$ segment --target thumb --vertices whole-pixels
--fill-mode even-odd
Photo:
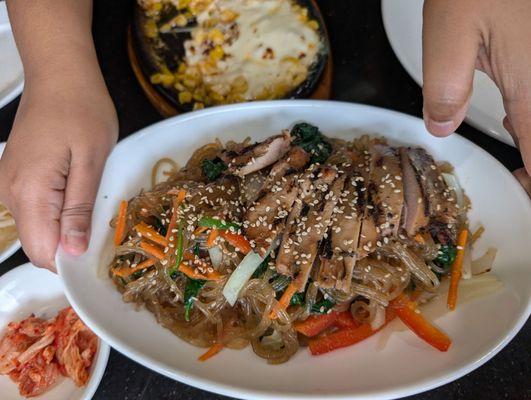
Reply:
[[[531,177],[524,168],[521,168],[514,171],[513,174],[515,177],[520,183],[524,189],[528,194],[531,198]]]
[[[65,251],[73,255],[79,255],[85,252],[88,246],[90,235],[92,213],[95,199],[99,183],[105,160],[88,156],[82,156],[76,159],[73,154],[69,173],[65,190],[65,196],[60,220],[61,230],[61,244]]]
[[[531,88],[529,88],[525,96],[518,97],[516,96],[506,95],[504,99],[504,107],[507,113],[507,117],[504,121],[504,125],[513,137],[521,153],[524,164],[528,174],[531,175],[531,110],[529,103],[528,97],[531,97]],[[523,92],[525,84],[519,88]]]
[[[464,2],[449,2],[445,0],[428,0],[424,3],[423,16],[423,75],[424,117],[427,129],[435,136],[447,136],[456,130],[463,120],[467,112],[469,99],[472,92],[472,85],[477,55],[480,41],[480,37],[468,18],[470,14],[462,8],[470,7]]]

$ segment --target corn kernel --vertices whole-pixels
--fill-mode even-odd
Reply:
[[[224,52],[221,46],[217,45],[219,46],[215,46],[214,49],[211,50],[209,54],[210,59],[215,62],[219,60],[223,57],[224,53]]]
[[[196,80],[192,79],[185,79],[183,82],[184,86],[185,86],[190,89],[192,89],[196,87],[198,83]]]
[[[192,101],[192,95],[190,92],[184,91],[182,92],[180,92],[178,98],[179,98],[179,102],[182,104],[188,103]]]
[[[151,74],[150,81],[153,84],[160,84],[162,81],[162,75],[160,73],[156,73],[152,75]]]
[[[145,33],[148,38],[156,38],[158,35],[158,29],[156,24],[154,20],[150,19],[145,23],[144,27]]]
[[[215,28],[208,33],[208,38],[215,44],[222,44],[224,40],[224,35],[219,29]]]
[[[231,22],[235,20],[239,15],[237,12],[227,9],[225,11],[224,9],[221,15],[222,22]]]
[[[240,75],[233,80],[232,85],[234,90],[239,93],[243,93],[247,91],[248,87],[248,83],[246,78],[244,76]]]
[[[178,68],[177,72],[182,74],[183,73],[186,71],[187,65],[185,63],[181,63]]]
[[[186,69],[185,77],[188,79],[200,79],[201,75],[201,74],[198,68],[194,66],[191,66]]]
[[[224,99],[222,95],[214,91],[210,91],[212,92],[209,92],[209,97],[216,102],[221,103],[223,100]]]
[[[316,30],[319,28],[319,25],[317,21],[315,20],[310,20],[307,24],[311,29]]]
[[[174,84],[174,88],[178,90],[179,91],[186,91],[186,88],[182,83],[178,82]]]
[[[177,8],[180,10],[182,10],[186,8],[190,5],[190,0],[179,0]]]
[[[171,86],[174,82],[175,80],[175,76],[174,78],[173,74],[162,74],[161,78],[161,82],[163,85],[163,86],[167,87]]]
[[[173,21],[177,27],[183,27],[187,25],[188,23],[188,19],[182,14],[180,14],[176,16]]]
[[[199,102],[195,102],[193,108],[193,110],[197,110],[202,109],[205,107],[203,103]]]
[[[159,2],[157,3],[156,3],[152,5],[152,9],[155,11],[159,11],[162,10],[162,4],[163,3]]]

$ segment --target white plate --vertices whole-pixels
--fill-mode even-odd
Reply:
[[[404,68],[418,84],[422,86],[422,14],[423,0],[409,0],[405,1],[389,0],[382,0],[382,10],[384,25],[387,35],[393,49]],[[467,122],[495,138],[507,144],[514,146],[513,139],[503,126],[502,122],[505,115],[501,94],[492,80],[484,73],[477,71],[474,78],[474,88],[467,117]]]
[[[14,269],[8,272],[0,277],[0,335],[3,334],[4,328],[9,322],[23,319],[34,313],[37,317],[50,318],[56,315],[58,311],[68,306],[68,302],[64,295],[64,289],[60,277],[46,270],[37,268],[28,263]],[[85,387],[81,388],[76,387],[72,380],[64,378],[54,388],[40,396],[33,398],[40,400],[90,400],[96,390],[103,375],[108,360],[109,346],[100,339],[99,347],[88,383]],[[0,390],[2,400],[18,400],[25,399],[18,393],[18,386],[7,376],[0,376]]]
[[[21,244],[19,239],[18,241],[18,239],[10,245],[5,249],[2,251],[0,251],[0,264],[12,255],[19,249],[21,248]],[[6,144],[5,142],[0,142],[0,159],[2,155]]]
[[[260,399],[285,398],[334,398],[379,399],[409,395],[438,386],[464,375],[485,362],[506,345],[522,326],[531,311],[531,284],[528,248],[531,241],[531,203],[521,187],[510,173],[488,153],[456,134],[442,140],[427,134],[421,119],[373,107],[345,103],[313,101],[273,101],[212,108],[169,119],[142,130],[119,143],[108,160],[97,197],[93,219],[93,233],[88,253],[79,258],[68,256],[60,249],[56,258],[59,272],[64,280],[67,297],[78,313],[95,332],[112,346],[134,360],[162,374],[197,387],[235,397]],[[197,357],[204,351],[185,343],[157,324],[152,314],[125,303],[107,275],[105,266],[112,256],[112,230],[109,225],[121,199],[126,199],[149,187],[152,166],[160,157],[173,157],[182,165],[196,148],[216,138],[242,140],[248,136],[257,140],[279,132],[297,121],[307,121],[318,126],[329,136],[352,138],[363,132],[384,134],[395,141],[425,146],[437,159],[451,161],[474,206],[470,216],[473,224],[481,220],[486,229],[481,246],[495,245],[500,251],[494,268],[505,286],[504,290],[481,301],[467,304],[437,321],[455,341],[449,353],[438,353],[407,331],[395,333],[382,351],[376,352],[378,337],[373,337],[359,345],[317,357],[311,357],[304,348],[286,364],[269,366],[248,348],[241,351],[226,350],[206,363],[197,362]]]
[[[24,82],[23,68],[10,26],[6,7],[6,3],[2,1],[0,4],[0,108],[7,104],[20,94],[23,90]]]

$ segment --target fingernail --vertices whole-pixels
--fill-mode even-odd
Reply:
[[[66,251],[74,255],[79,255],[86,251],[87,243],[87,233],[73,229],[69,229],[64,237],[64,246]]]
[[[426,118],[426,124],[428,131],[434,135],[439,136],[446,136],[452,133],[454,129],[454,121],[450,120],[446,121],[436,121],[430,118]]]

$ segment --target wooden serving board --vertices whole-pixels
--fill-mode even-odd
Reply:
[[[161,115],[166,118],[173,116],[178,115],[179,111],[166,99],[159,93],[154,85],[152,85],[148,76],[147,78],[142,70],[136,49],[133,43],[133,35],[131,26],[129,26],[127,34],[127,51],[131,66],[136,77],[145,94],[150,102]],[[331,98],[333,71],[333,66],[331,49],[329,50],[327,62],[320,79],[315,89],[309,98],[313,99],[326,100]],[[324,30],[327,42],[329,42],[328,34],[325,25]],[[319,10],[314,0],[312,0],[316,9]],[[323,21],[322,16],[320,21]]]

